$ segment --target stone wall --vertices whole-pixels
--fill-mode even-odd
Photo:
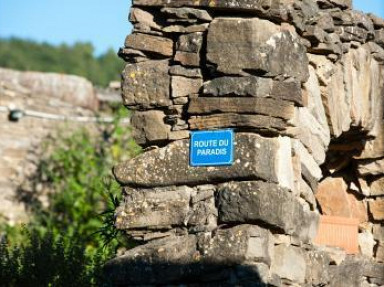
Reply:
[[[134,0],[129,19],[134,25],[133,33],[127,37],[120,54],[127,62],[123,75],[123,99],[126,106],[134,111],[132,122],[136,139],[147,151],[138,157],[114,167],[114,175],[123,188],[124,201],[116,212],[116,227],[141,244],[109,262],[107,269],[117,286],[332,286],[384,286],[384,148],[383,106],[384,60],[384,19],[352,10],[349,0],[287,0],[265,1],[239,0]],[[233,128],[236,134],[234,164],[224,167],[190,167],[189,162],[189,131]],[[358,225],[359,254],[347,254],[343,249],[314,243],[322,216],[331,216],[355,220]]]
[[[48,135],[54,136],[58,132],[69,132],[81,127],[92,129],[93,124],[83,120],[87,117],[94,117],[100,106],[99,96],[90,82],[82,78],[74,76],[33,72],[21,72],[0,68],[0,219],[12,224],[28,221],[28,217],[24,204],[18,191],[20,185],[26,182],[29,176],[33,175],[39,160],[39,156],[42,151],[41,144]],[[25,115],[18,121],[11,121],[9,117],[12,110],[21,110]],[[103,102],[109,101],[105,96]]]

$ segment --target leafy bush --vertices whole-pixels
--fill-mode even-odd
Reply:
[[[72,134],[48,140],[45,146],[45,153],[42,157],[36,173],[33,178],[31,190],[20,190],[21,193],[27,193],[31,210],[31,221],[24,226],[3,226],[3,242],[0,248],[0,286],[103,286],[107,284],[105,278],[100,277],[102,263],[113,255],[121,244],[118,239],[118,234],[113,225],[114,221],[113,212],[118,202],[119,187],[112,177],[111,170],[113,164],[138,154],[140,150],[131,138],[128,127],[120,123],[121,117],[126,116],[126,111],[119,108],[114,124],[105,126],[96,132],[83,129]],[[42,191],[46,198],[46,204],[41,203]]]

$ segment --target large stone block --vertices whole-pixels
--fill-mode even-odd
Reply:
[[[374,220],[384,220],[384,199],[380,198],[377,198],[376,200],[369,202],[369,210]]]
[[[194,268],[193,264],[199,256],[199,254],[196,248],[197,240],[194,235],[188,235],[184,236],[177,236],[153,241],[144,245],[141,245],[129,250],[123,255],[115,258],[108,262],[105,267],[106,273],[113,282],[115,286],[129,286],[153,284],[165,284],[174,282],[187,277],[192,273],[197,272],[198,268]]]
[[[317,228],[317,218],[310,213],[305,212],[295,196],[286,189],[280,187],[276,184],[272,183],[257,181],[243,182],[232,182],[219,185],[217,202],[219,211],[219,221],[226,223],[235,223],[260,222],[278,230],[282,230],[286,233],[298,236],[303,240],[311,240],[315,235]]]
[[[330,282],[329,266],[331,262],[331,258],[326,252],[317,250],[311,250],[305,254],[306,262],[306,283],[311,284],[308,286],[325,286]]]
[[[247,97],[270,98],[278,100],[284,100],[293,102],[300,106],[303,106],[303,101],[300,82],[292,78],[283,81],[279,81],[268,78],[253,76],[235,77],[225,76],[221,77],[215,78],[205,83],[203,91],[205,96],[230,96]]]
[[[126,188],[124,190],[124,202],[116,211],[116,227],[123,230],[128,229],[140,229],[154,227],[158,229],[168,229],[172,226],[184,226],[187,220],[188,215],[192,189],[185,186],[186,187],[170,188],[138,189]]]
[[[202,79],[196,78],[190,78],[179,76],[172,76],[171,84],[172,90],[172,96],[173,98],[184,97],[192,95],[198,94],[199,91],[203,83]]]
[[[173,46],[174,44],[172,40],[164,37],[140,33],[134,33],[127,36],[125,42],[125,47],[137,50],[153,53],[164,56],[165,57],[169,57],[173,56]]]
[[[163,8],[162,7],[161,12],[167,14],[169,18],[173,19],[173,20],[177,19],[181,21],[183,20],[186,21],[192,21],[192,23],[194,23],[193,19],[194,20],[201,22],[208,22],[212,21],[212,17],[211,16],[206,10],[202,10],[193,8],[184,7],[182,8]]]
[[[192,33],[180,36],[177,42],[176,51],[177,49],[174,59],[175,61],[180,63],[185,66],[191,66],[200,67],[200,52],[202,48],[204,38],[203,37],[203,33],[199,32],[197,33]]]
[[[156,23],[155,19],[155,15],[154,15],[149,12],[136,7],[130,9],[129,20],[132,23],[138,23],[141,25],[151,28],[155,30],[159,30],[160,31],[162,27],[161,27],[159,23]]]
[[[316,198],[318,201],[322,211],[324,215],[337,216],[351,218],[357,218],[360,222],[364,222],[368,220],[367,215],[367,211],[363,202],[362,201],[358,201],[354,195],[347,192],[348,187],[343,178],[336,178],[328,177],[319,184],[317,193],[316,194]]]
[[[281,119],[268,116],[260,115],[255,115],[239,114],[229,113],[227,114],[216,114],[204,116],[192,117],[188,120],[189,125],[190,129],[194,130],[197,129],[202,130],[206,129],[229,128],[241,128],[252,129],[266,132],[276,134],[280,132],[285,130],[288,125],[285,121]]]
[[[261,179],[272,182],[279,183],[282,187],[286,187],[292,189],[293,183],[290,139],[285,137],[271,138],[266,138],[253,134],[242,133],[236,134],[235,147],[235,157],[234,162],[231,166],[223,167],[193,167],[189,166],[189,140],[184,140],[176,141],[163,148],[155,149],[147,152],[127,162],[117,165],[114,169],[114,173],[118,181],[123,185],[144,186],[150,187],[189,184],[202,184],[241,178],[246,179]]]
[[[270,265],[273,254],[273,236],[268,230],[254,225],[239,225],[232,228],[217,231],[213,237],[207,240],[199,241],[199,245],[203,255],[202,262],[219,264],[225,266],[237,264],[241,264],[247,262],[262,262],[268,265]]]
[[[368,45],[364,45],[358,49],[352,50],[344,56],[343,61],[344,78],[346,95],[344,96],[350,96],[350,113],[352,121],[352,125],[363,128],[367,132],[371,132],[377,120],[382,118],[382,106],[383,73],[378,62],[370,55],[371,52]]]
[[[320,85],[317,77],[315,69],[311,66],[309,66],[309,74],[310,76],[307,82],[303,86],[304,90],[303,94],[306,102],[307,102],[307,107],[310,113],[314,118],[319,123],[322,128],[323,132],[322,132],[326,137],[326,142],[330,142],[330,132],[327,118],[323,104],[321,93]]]
[[[134,0],[132,5],[143,6],[149,6],[172,7],[199,7],[212,9],[227,10],[232,11],[245,12],[258,15],[262,14],[269,17],[281,19],[287,21],[288,19],[288,14],[287,7],[290,1],[282,0],[262,0],[258,1],[250,0],[198,0],[200,1],[191,0]],[[331,0],[334,1],[351,1],[349,0]]]
[[[300,283],[304,283],[305,278],[306,274],[306,265],[305,256],[304,252],[300,248],[292,246],[279,245],[274,248],[274,256],[271,267],[271,271],[276,274],[283,279],[287,279],[294,282]]]
[[[316,162],[314,158],[299,140],[292,140],[292,144],[293,150],[298,157],[300,162],[301,166],[300,170],[303,177],[310,185],[313,191],[316,192],[317,186],[319,181],[322,177],[322,172],[319,166]]]
[[[291,119],[294,115],[294,104],[285,101],[277,100],[270,98],[251,98],[247,97],[239,98],[232,97],[228,98],[220,97],[197,97],[190,100],[188,111],[189,114],[207,114],[220,112],[223,113],[252,114],[258,114],[280,118],[287,120]]]
[[[172,102],[170,98],[170,91],[171,77],[168,72],[169,67],[169,63],[166,59],[161,61],[149,61],[133,64],[127,64],[123,72],[124,81],[123,86],[123,101],[124,105],[137,109],[143,108],[166,107],[172,105]]]
[[[217,18],[212,21],[208,31],[207,48],[207,60],[216,66],[216,71],[229,74],[245,75],[255,73],[261,73],[273,76],[282,75],[294,77],[304,82],[308,79],[308,61],[305,48],[296,40],[296,36],[287,31],[282,30],[281,27],[269,21],[255,18],[250,19],[238,18]],[[232,54],[232,58],[227,56]]]
[[[142,112],[139,111],[135,111],[133,117],[132,115],[131,121],[133,128],[133,136],[137,144],[141,145],[145,145],[156,144],[163,141],[167,140],[172,126],[167,125],[164,121],[165,115],[163,111],[157,110],[151,110]]]
[[[375,196],[377,196],[384,195],[384,177],[380,177],[382,178],[377,179],[370,183],[370,195]]]

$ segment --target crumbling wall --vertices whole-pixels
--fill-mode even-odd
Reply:
[[[106,268],[117,286],[155,285],[224,286],[382,286],[384,282],[384,144],[383,140],[384,20],[351,9],[351,0],[287,0],[265,1],[239,0],[134,0],[130,15],[135,30],[127,38],[120,54],[127,62],[123,75],[123,99],[126,106],[134,111],[132,122],[137,142],[148,149],[141,156],[116,166],[113,172],[123,188],[124,201],[116,212],[116,227],[143,244],[110,261]],[[218,129],[233,128],[236,134],[234,163],[230,166],[193,167],[189,165],[189,131]],[[316,237],[324,215],[355,220],[359,254],[348,254],[342,249],[319,244]]]
[[[82,77],[49,73],[31,72],[22,72],[0,68],[0,220],[12,224],[26,222],[28,217],[22,195],[18,191],[21,185],[29,182],[28,178],[33,176],[41,154],[43,150],[41,144],[48,135],[54,136],[58,133],[69,132],[84,127],[91,129],[96,127],[87,118],[92,118],[99,109],[99,97],[91,83]],[[19,120],[10,118],[11,111],[22,113]],[[103,97],[102,101],[107,102],[108,98]]]

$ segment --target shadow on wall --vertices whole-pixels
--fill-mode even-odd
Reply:
[[[182,264],[167,262],[150,262],[142,260],[134,260],[130,259],[121,264],[109,263],[105,269],[109,278],[113,278],[116,287],[131,286],[159,286],[160,281],[162,286],[166,285],[171,286],[251,286],[256,287],[271,286],[264,281],[266,276],[268,277],[269,271],[269,267],[262,263],[254,263],[251,265],[243,265],[231,266],[231,264],[200,263],[200,262]]]

